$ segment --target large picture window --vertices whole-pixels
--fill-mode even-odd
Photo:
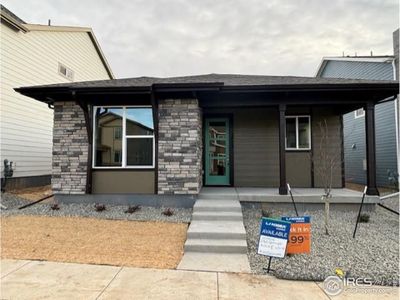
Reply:
[[[93,168],[154,168],[154,130],[152,110],[150,107],[94,107],[94,120],[93,163]]]
[[[310,120],[310,116],[286,116],[286,150],[311,150],[311,135]]]

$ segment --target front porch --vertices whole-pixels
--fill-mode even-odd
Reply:
[[[236,199],[243,203],[249,202],[247,203],[256,202],[266,204],[272,203],[276,209],[278,204],[283,207],[292,205],[292,201],[290,195],[281,195],[278,188],[259,188],[237,187],[203,187],[200,192],[199,197],[203,199]],[[320,207],[324,203],[320,196],[324,193],[323,188],[293,188],[292,193],[296,204],[300,206],[299,209],[312,209]],[[359,206],[362,198],[362,193],[357,191],[345,188],[336,188],[332,190],[332,198],[330,202],[334,207],[341,208],[355,208]],[[367,195],[364,202],[365,203],[365,207],[370,208],[379,202],[379,196]]]

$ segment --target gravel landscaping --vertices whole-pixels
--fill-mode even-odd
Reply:
[[[1,211],[2,216],[25,215],[59,216],[64,216],[68,217],[72,216],[79,217],[85,217],[105,219],[120,220],[153,221],[183,223],[190,223],[192,209],[172,208],[173,215],[169,216],[165,216],[162,212],[166,210],[166,207],[155,208],[142,206],[140,209],[133,213],[125,213],[128,207],[126,206],[116,206],[106,205],[106,209],[100,212],[96,211],[93,204],[59,204],[59,210],[52,210],[50,206],[54,203],[38,203],[19,211],[17,208],[30,202],[14,194],[4,193],[0,202],[8,208]]]
[[[399,221],[398,216],[377,207],[375,212],[369,212],[370,218],[369,223],[360,223],[357,232],[356,240],[352,238],[354,228],[357,215],[356,211],[330,211],[330,236],[325,235],[323,211],[304,212],[304,215],[310,215],[312,232],[311,254],[299,254],[281,259],[273,258],[271,267],[275,276],[282,279],[323,281],[327,276],[335,274],[335,269],[340,268],[346,272],[348,277],[372,278],[378,285],[399,285]],[[243,210],[244,224],[247,232],[248,254],[252,271],[258,274],[264,274],[267,272],[262,269],[268,265],[268,257],[257,254],[257,249],[260,227],[261,209],[244,207]],[[294,211],[271,210],[272,217],[293,215]]]

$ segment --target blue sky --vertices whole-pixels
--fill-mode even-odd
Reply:
[[[28,23],[46,24],[50,18],[53,25],[87,26],[92,27],[114,72],[117,77],[156,76],[170,76],[212,73],[228,73],[314,76],[322,56],[355,55],[369,55],[371,50],[376,55],[389,55],[393,53],[392,42],[392,33],[399,25],[399,0],[221,0],[27,0],[2,0],[2,4]]]

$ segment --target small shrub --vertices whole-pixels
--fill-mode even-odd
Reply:
[[[133,205],[135,206],[128,206],[128,209],[124,212],[127,213],[131,214],[133,213],[141,209],[142,208],[138,205]]]
[[[100,212],[106,210],[106,206],[104,204],[100,204],[96,203],[94,206],[94,207],[97,212]]]
[[[169,208],[168,208],[162,212],[163,215],[168,216],[172,216],[174,214],[173,210],[172,210]]]
[[[272,217],[273,213],[272,212],[268,210],[262,209],[262,217],[269,218],[267,217]]]
[[[60,208],[58,204],[56,202],[55,204],[53,204],[49,207],[53,210],[59,210]]]
[[[367,214],[365,213],[361,213],[363,214],[360,214],[359,222],[362,223],[368,223],[370,218],[371,217]]]

